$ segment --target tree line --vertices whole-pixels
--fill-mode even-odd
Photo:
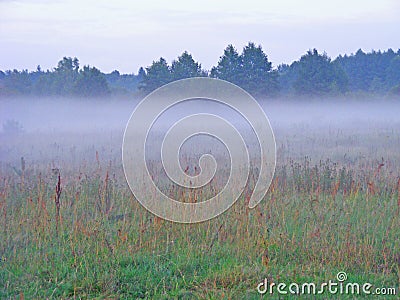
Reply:
[[[294,96],[319,96],[362,95],[366,94],[400,96],[400,49],[396,52],[391,49],[384,51],[373,51],[365,54],[360,48],[355,54],[340,56],[333,60],[325,53],[321,53],[314,49],[308,51],[298,60],[290,64],[281,64],[274,68],[260,45],[250,42],[240,52],[232,45],[228,45],[224,51],[217,64],[208,71],[203,69],[200,63],[195,61],[190,53],[186,51],[170,64],[162,57],[145,68],[141,67],[137,74],[121,74],[116,70],[108,74],[103,73],[95,67],[86,66],[80,68],[78,58],[64,57],[53,70],[42,71],[39,65],[36,71],[31,72],[14,70],[0,71],[0,96],[21,96],[26,95],[45,96],[106,97],[112,95],[119,95],[146,94],[167,83],[180,79],[201,76],[207,76],[229,81],[241,87],[257,97]]]

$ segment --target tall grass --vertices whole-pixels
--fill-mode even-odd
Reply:
[[[56,161],[47,161],[34,150],[36,157],[26,147],[20,168],[11,160],[1,165],[0,200],[0,257],[0,298],[139,298],[222,299],[260,298],[255,287],[266,277],[275,282],[325,282],[336,277],[337,271],[346,271],[353,282],[370,282],[379,287],[400,287],[400,183],[397,152],[380,158],[380,151],[366,158],[360,153],[348,152],[339,161],[327,157],[293,155],[289,145],[282,140],[278,140],[281,153],[275,176],[268,194],[258,207],[252,210],[245,206],[257,175],[250,176],[249,187],[231,209],[217,218],[198,224],[177,224],[162,220],[146,211],[134,198],[125,181],[117,151],[89,146],[83,150],[56,144],[50,145],[55,152]],[[222,181],[215,180],[205,191],[190,193],[174,188],[169,188],[170,196],[183,201],[196,201],[221,189]],[[161,171],[155,167],[151,172],[161,177]],[[325,139],[317,134],[315,139]],[[339,139],[347,139],[342,134]]]

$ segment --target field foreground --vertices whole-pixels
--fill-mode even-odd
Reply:
[[[399,161],[400,132],[398,127],[377,127],[373,130],[354,132],[334,130],[329,135],[314,131],[304,138],[302,129],[277,129],[278,164],[273,182],[265,199],[252,211],[245,206],[251,190],[246,191],[231,209],[213,220],[197,224],[175,224],[158,218],[145,210],[134,198],[123,176],[119,149],[120,136],[111,136],[100,145],[92,134],[82,137],[64,135],[58,137],[25,133],[16,137],[10,137],[1,149],[3,159],[0,170],[0,298],[104,298],[253,299],[260,299],[256,286],[266,278],[271,282],[297,283],[312,282],[318,284],[336,279],[337,272],[347,272],[347,282],[370,283],[375,287],[397,288],[398,294],[400,283],[400,196]],[[196,201],[196,195],[171,189],[169,194],[183,201]],[[77,141],[85,141],[84,146],[77,147]],[[330,297],[326,291],[320,298]]]

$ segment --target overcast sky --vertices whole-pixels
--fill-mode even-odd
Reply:
[[[67,1],[53,0],[24,0],[18,1],[0,0],[0,71],[13,68],[34,70],[39,63],[43,69],[52,69],[63,56],[77,56],[81,63],[97,67],[104,72],[110,72],[116,69],[123,73],[137,73],[139,67],[149,65],[161,56],[165,57],[169,63],[185,50],[189,51],[198,62],[207,70],[216,64],[225,47],[231,42],[239,51],[249,40],[261,45],[274,65],[295,61],[310,48],[316,48],[321,51],[326,51],[331,58],[341,54],[356,52],[359,47],[365,51],[376,49],[400,49],[399,29],[400,25],[400,0],[310,0],[306,1],[290,0],[271,1],[255,0],[229,1],[223,0],[135,1],[113,0],[71,0]]]

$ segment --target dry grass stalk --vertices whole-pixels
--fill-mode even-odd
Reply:
[[[55,195],[54,200],[55,198],[56,216],[56,235],[58,236],[59,225],[60,221],[60,198],[62,190],[61,184],[61,180],[60,171],[58,174],[58,181],[56,185]]]

